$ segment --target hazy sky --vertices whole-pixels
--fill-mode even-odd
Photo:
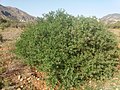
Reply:
[[[80,14],[78,15],[91,16],[95,16],[99,18],[105,15],[113,13],[120,13],[120,0],[0,0],[0,2],[2,5],[9,6],[17,7],[18,8],[25,11],[26,12],[34,16],[40,16],[44,13],[47,13],[52,10],[56,10],[62,8],[64,9],[69,13],[73,15],[77,15]]]

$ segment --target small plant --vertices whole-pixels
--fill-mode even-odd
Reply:
[[[5,28],[10,26],[10,21],[2,18],[0,18],[0,29],[4,30]]]
[[[1,33],[0,36],[0,42],[3,42],[3,37]]]
[[[17,20],[9,20],[0,18],[0,29],[4,30],[4,29],[9,27],[16,28],[25,28],[25,27],[27,23],[24,23]]]
[[[0,79],[0,88],[1,90],[4,86],[4,85]]]
[[[24,58],[26,63],[27,63],[36,67],[40,70],[42,70],[47,73],[47,81],[48,79],[50,85],[54,88],[58,85],[60,89],[61,88],[65,90],[69,89],[73,87],[77,88],[81,85],[93,79],[94,80],[102,80],[108,78],[112,76],[115,70],[115,68],[118,63],[118,51],[116,39],[114,37],[111,33],[107,31],[105,27],[99,22],[98,22],[96,18],[86,18],[82,16],[80,17],[75,17],[68,14],[63,11],[59,10],[55,12],[51,11],[49,14],[45,14],[44,17],[39,19],[38,24],[28,27],[26,31],[21,35],[21,39],[16,43],[16,53]]]

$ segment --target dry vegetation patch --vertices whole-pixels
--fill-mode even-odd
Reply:
[[[18,39],[20,35],[23,30],[14,28],[8,28],[1,32],[1,33],[3,37],[4,41],[3,43],[0,43],[0,83],[1,81],[0,85],[0,89],[5,90],[31,90],[29,89],[36,90],[48,90],[44,88],[46,88],[46,85],[44,81],[44,74],[40,72],[39,72],[34,68],[32,68],[26,65],[17,57],[16,56],[15,54],[10,51],[13,51],[15,49],[15,45],[14,45],[16,41],[17,37]]]

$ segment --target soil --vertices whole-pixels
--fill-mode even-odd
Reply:
[[[10,51],[13,51],[15,48],[15,43],[18,38],[19,40],[19,37],[23,30],[14,28],[9,28],[5,29],[6,30],[0,32],[1,35],[2,33],[3,39],[3,43],[0,43],[0,67],[2,68],[0,72],[0,77],[4,83],[3,87],[1,87],[1,90],[50,90],[47,87],[45,82],[44,79],[45,74],[41,72],[39,72],[33,67],[31,67],[23,63],[22,60],[19,59],[15,54]]]

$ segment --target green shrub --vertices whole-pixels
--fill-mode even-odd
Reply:
[[[117,43],[113,35],[105,29],[105,27],[93,17],[93,18],[78,17],[74,17],[64,12],[65,11],[58,10],[58,11],[49,13],[44,15],[43,18],[40,18],[38,24],[28,27],[26,31],[21,35],[21,39],[16,43],[16,53],[24,58],[26,63],[27,63],[36,67],[40,70],[43,70],[47,75],[47,79],[49,83],[53,88],[57,85],[63,88],[64,89],[69,89],[73,87],[78,87],[84,83],[92,79],[99,80],[111,77],[112,76],[116,66],[118,63],[118,56]]]
[[[12,22],[11,21],[6,19],[0,18],[0,29],[4,30],[5,28],[9,27]]]
[[[27,27],[27,23],[18,21],[19,20],[9,20],[0,18],[0,29],[4,30],[4,29],[9,27],[16,28],[25,28],[26,25]]]

